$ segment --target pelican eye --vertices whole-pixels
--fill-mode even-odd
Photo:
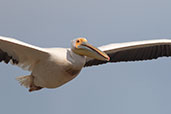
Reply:
[[[81,41],[79,40],[75,41],[78,43]]]

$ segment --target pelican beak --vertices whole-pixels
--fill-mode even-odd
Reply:
[[[87,42],[83,42],[79,45],[78,45],[77,49],[78,47],[79,50],[80,55],[82,55],[97,59],[99,60],[108,61],[110,60],[110,57],[104,52],[93,46]]]

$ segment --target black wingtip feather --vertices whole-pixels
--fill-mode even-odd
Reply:
[[[4,61],[7,65],[11,59],[13,63],[14,64],[18,64],[19,62],[19,61],[15,59],[11,56],[7,55],[9,54],[5,52],[0,49],[0,62]]]

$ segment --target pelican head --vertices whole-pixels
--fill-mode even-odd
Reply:
[[[109,61],[110,59],[110,57],[104,52],[100,50],[88,43],[88,42],[86,38],[78,38],[72,41],[72,51],[77,54],[82,56],[86,56],[92,58],[105,61]]]

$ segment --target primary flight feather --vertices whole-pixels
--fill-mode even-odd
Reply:
[[[135,61],[157,59],[155,58],[166,56],[171,56],[171,40],[167,39],[152,40],[122,43],[118,43],[112,44],[107,45],[96,48],[88,43],[88,41],[84,38],[78,38],[73,40],[71,44],[71,48],[42,48],[31,45],[11,38],[5,37],[0,37],[0,62],[3,61],[6,63],[10,63],[18,66],[24,69],[31,71],[31,74],[26,76],[17,77],[17,79],[20,83],[22,85],[29,89],[30,92],[42,89],[43,88],[55,88],[60,86],[73,79],[78,75],[82,68],[95,65],[103,64],[109,62]]]

